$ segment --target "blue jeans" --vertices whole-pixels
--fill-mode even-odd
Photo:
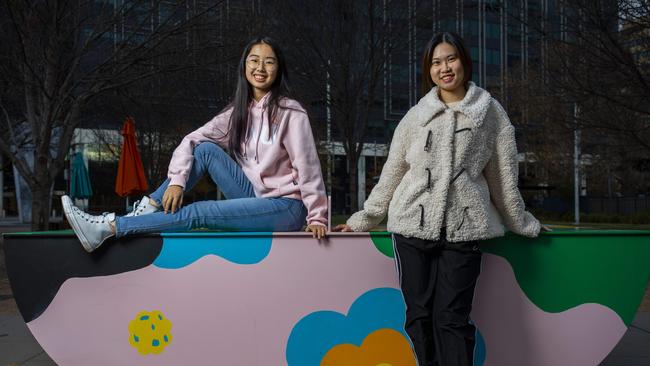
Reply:
[[[187,231],[196,228],[203,228],[236,231],[296,231],[301,229],[306,221],[306,209],[302,201],[283,197],[269,198],[256,198],[252,185],[238,164],[215,143],[205,142],[195,147],[193,164],[184,191],[189,191],[207,172],[225,195],[226,200],[196,202],[182,207],[174,213],[157,212],[140,216],[116,218],[116,237],[140,233]],[[169,184],[169,178],[149,197],[160,205],[163,195]]]

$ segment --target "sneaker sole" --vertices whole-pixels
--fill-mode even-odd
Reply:
[[[89,243],[87,239],[83,234],[79,226],[73,213],[71,208],[73,204],[71,200],[68,196],[62,196],[62,206],[67,220],[76,235],[80,241],[83,247],[87,252],[91,252],[95,249]]]

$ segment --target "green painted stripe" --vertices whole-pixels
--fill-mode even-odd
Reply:
[[[594,234],[601,235],[627,236],[631,235],[636,236],[647,236],[650,241],[650,230],[609,230],[581,228],[571,229],[564,229],[556,229],[552,232],[542,234],[541,237],[550,236],[559,236],[574,235],[581,236],[585,235],[589,236]],[[219,236],[217,235],[258,236],[272,235],[267,232],[241,232],[213,231],[205,229],[198,229],[193,231],[173,233],[164,233],[161,235],[170,236],[181,236],[202,235],[207,236],[212,235]],[[19,232],[5,233],[3,235],[7,236],[18,235],[67,235],[73,232],[69,230],[47,231]],[[369,233],[373,238],[390,238],[391,233],[384,231],[373,231]],[[274,233],[275,236],[282,233]]]
[[[610,230],[582,228],[566,228],[556,229],[554,228],[552,232],[548,232],[542,233],[540,237],[551,236],[559,236],[574,235],[578,236],[605,235],[612,236],[610,235],[621,236],[647,236],[650,241],[650,230]],[[369,234],[375,237],[389,237],[391,234],[385,231],[374,231]],[[509,233],[505,235],[513,235],[515,234]]]
[[[561,312],[585,303],[597,303],[609,307],[619,315],[627,325],[631,324],[645,291],[650,275],[650,230],[603,230],[559,229],[549,233],[544,233],[537,239],[526,238],[509,233],[504,237],[486,241],[481,245],[484,252],[499,255],[507,259],[512,266],[521,288],[537,306],[548,312]],[[392,242],[388,232],[370,232],[371,237],[378,250],[388,256],[393,257]]]
[[[378,250],[385,255],[390,258],[394,258],[394,256],[392,240],[389,233],[385,232],[369,232],[370,236],[373,243]]]
[[[560,312],[584,303],[598,303],[608,307],[618,313],[628,326],[633,319],[644,294],[650,275],[650,235],[646,232],[636,234],[612,235],[591,232],[568,236],[562,235],[543,235],[535,240],[512,235],[502,238],[489,240],[482,244],[482,251],[502,256],[507,259],[513,267],[518,282],[531,301],[547,312]]]
[[[6,237],[17,236],[65,236],[74,235],[73,231],[69,229],[68,230],[46,231],[23,232],[3,233],[5,234],[1,234]]]

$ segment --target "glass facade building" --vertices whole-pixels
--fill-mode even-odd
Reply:
[[[366,171],[359,171],[360,205],[376,182],[381,166],[377,167],[377,159],[387,152],[385,145],[389,144],[395,128],[410,107],[416,104],[421,96],[422,51],[434,33],[441,31],[452,31],[461,35],[471,55],[473,66],[472,80],[478,85],[490,91],[507,109],[512,91],[508,90],[509,80],[524,80],[531,71],[543,73],[547,47],[546,34],[558,34],[562,16],[562,0],[429,0],[425,1],[405,0],[404,4],[407,11],[397,17],[385,14],[389,26],[402,29],[395,40],[400,46],[394,47],[386,61],[381,99],[376,101],[377,110],[373,115],[365,140],[372,148],[365,151],[359,166]],[[515,124],[527,115],[518,111],[509,115]],[[336,169],[343,170],[345,165],[339,163]],[[522,138],[520,129],[518,133],[518,140]],[[333,196],[344,194],[336,191]]]

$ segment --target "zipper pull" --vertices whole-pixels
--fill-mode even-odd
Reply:
[[[421,210],[420,221],[420,228],[421,230],[424,226],[424,207],[421,203],[419,206]]]
[[[425,145],[424,150],[425,152],[429,152],[431,147],[432,141],[432,132],[433,131],[429,130],[427,136]]]

